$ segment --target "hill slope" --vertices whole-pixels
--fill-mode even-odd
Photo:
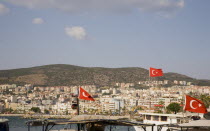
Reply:
[[[82,85],[86,84],[103,85],[112,85],[117,82],[123,82],[128,83],[135,82],[133,83],[143,80],[148,80],[148,70],[141,68],[136,67],[124,68],[112,68],[90,67],[83,67],[70,65],[58,64],[56,65],[48,65],[29,68],[25,68],[9,70],[1,70],[0,73],[0,84],[6,84],[6,83],[10,84],[14,83],[17,84],[21,84],[30,83],[35,85],[46,86],[50,86],[73,85]],[[204,80],[202,81],[196,80],[187,76],[175,73],[165,73],[163,77],[154,78],[157,80],[161,80],[165,79],[172,80],[184,80],[189,81],[200,84],[210,85],[210,81],[208,80]]]

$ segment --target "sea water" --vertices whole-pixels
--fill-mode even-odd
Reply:
[[[28,131],[28,128],[26,124],[24,124],[28,121],[33,120],[35,119],[26,119],[19,117],[9,116],[11,117],[6,116],[8,117],[2,117],[8,119],[9,119],[9,127],[10,131]],[[132,127],[124,126],[113,126],[111,127],[112,131],[134,131],[136,130]],[[33,126],[35,127],[31,127],[30,130],[31,131],[42,131],[42,127],[40,126]],[[57,125],[53,127],[52,130],[61,129],[65,128],[65,125]],[[110,126],[106,126],[105,131],[110,131]],[[77,128],[76,125],[77,124],[72,124],[71,127],[75,129]]]

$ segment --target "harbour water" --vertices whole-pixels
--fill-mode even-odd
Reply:
[[[33,120],[35,119],[26,119],[21,117],[13,116],[8,116],[6,117],[1,117],[4,118],[9,119],[9,125],[10,131],[28,131],[28,128],[25,123],[27,122],[25,121]],[[117,127],[112,127],[112,131],[134,131],[136,130],[132,127],[120,126],[115,126]],[[36,127],[32,127],[31,126],[30,131],[42,131],[42,127],[38,126]],[[60,126],[57,126],[53,127],[53,130],[57,129],[61,129],[65,127],[64,125]],[[105,130],[105,131],[109,131],[110,129],[110,128],[108,125]],[[76,125],[71,125],[73,126],[71,127],[76,129]]]

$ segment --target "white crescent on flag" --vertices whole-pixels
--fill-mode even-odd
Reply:
[[[193,109],[197,109],[193,106],[193,102],[197,102],[195,100],[191,100],[190,103],[190,107]]]
[[[84,93],[86,92],[82,92],[82,95],[87,98],[89,97]]]
[[[153,70],[152,71],[152,75],[156,75],[157,73],[157,71]]]
[[[192,112],[203,113],[207,113],[208,112],[206,108],[204,103],[198,99],[195,98],[188,95],[186,95],[185,100],[185,105],[184,110]]]
[[[85,100],[95,101],[91,95],[86,91],[82,88],[80,86],[79,91],[79,97],[77,98]]]
[[[149,73],[150,77],[152,77],[163,76],[163,74],[162,69],[151,68],[150,66]]]

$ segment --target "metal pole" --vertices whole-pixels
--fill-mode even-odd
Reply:
[[[79,109],[80,111],[79,104],[79,98],[77,98],[77,115],[79,115]]]
[[[26,123],[28,124],[28,131],[30,131],[30,122]]]
[[[120,99],[119,101],[119,116],[120,114]]]
[[[77,115],[79,115],[80,108],[79,107],[79,88],[81,87],[78,87],[78,91],[77,104]],[[80,131],[80,124],[77,124],[78,130],[79,131]]]
[[[80,111],[79,104],[79,88],[81,87],[78,87],[78,91],[77,104],[77,115],[79,115],[79,109]]]
[[[42,131],[44,131],[45,128],[43,127],[45,127],[43,122],[42,124]]]

